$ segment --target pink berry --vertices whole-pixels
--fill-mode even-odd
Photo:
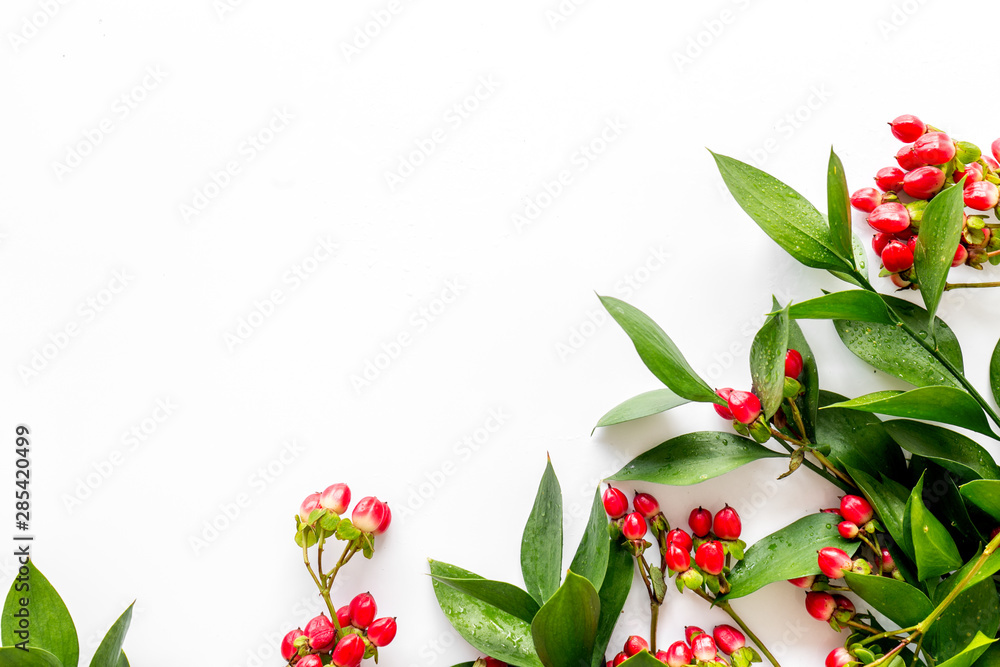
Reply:
[[[723,624],[716,627],[713,632],[714,639],[719,649],[723,652],[730,655],[745,646],[746,640],[742,632],[732,626]]]
[[[730,393],[728,401],[728,406],[734,417],[738,421],[744,424],[751,424],[757,419],[761,412],[761,405],[759,399],[753,393],[735,390]]]
[[[855,539],[860,531],[856,523],[848,521],[843,521],[838,524],[838,531],[840,535],[846,539]]]
[[[870,503],[864,497],[849,494],[842,497],[840,503],[840,514],[845,520],[850,521],[860,526],[868,523],[874,516],[874,511]]]
[[[633,504],[636,511],[640,513],[645,519],[651,519],[660,513],[660,507],[658,502],[655,497],[647,493],[636,493],[633,500]]]
[[[930,132],[924,134],[914,142],[914,153],[927,165],[939,165],[947,163],[955,156],[956,148],[952,139],[945,132]]]
[[[994,157],[998,161],[1000,161],[1000,138],[999,138],[993,142],[991,146],[991,151]]]
[[[889,278],[893,285],[899,289],[905,289],[910,287],[912,283],[901,276],[902,275],[897,273],[895,274],[891,274]]]
[[[688,533],[681,529],[677,528],[669,531],[666,536],[666,542],[669,544],[673,544],[685,551],[689,551],[693,548],[693,543],[692,539]]]
[[[344,636],[337,644],[332,654],[332,664],[338,667],[357,667],[360,663],[363,657],[365,650],[365,643],[361,636],[356,634],[351,633]]]
[[[395,636],[397,631],[397,626],[395,618],[389,617],[383,617],[374,620],[369,626],[367,630],[367,637],[372,644],[378,647],[383,647],[391,643]]]
[[[693,534],[698,537],[704,537],[708,535],[712,527],[712,513],[701,507],[692,510],[689,516],[688,522]]]
[[[971,183],[982,181],[984,178],[984,171],[982,165],[977,162],[966,165],[966,170],[963,172],[955,171],[953,174],[953,180],[957,183],[964,177],[966,178],[965,187],[968,187]]]
[[[787,581],[797,587],[804,589],[811,589],[815,580],[815,575],[808,575],[806,576],[790,579]]]
[[[676,544],[668,544],[664,557],[667,567],[674,572],[685,572],[690,569],[691,563],[691,559],[690,552],[683,549]]]
[[[956,250],[951,266],[954,267],[960,266],[965,263],[968,257],[968,252],[964,245],[960,244],[959,245]]]
[[[894,192],[902,189],[904,175],[904,171],[898,167],[886,167],[879,170],[876,174],[875,181],[878,188],[885,192]]]
[[[897,233],[907,229],[910,225],[910,219],[909,212],[903,204],[896,202],[892,202],[878,206],[871,212],[867,218],[868,224],[877,231],[889,233]]]
[[[914,257],[913,251],[906,244],[899,241],[892,241],[885,246],[881,255],[882,263],[886,270],[893,273],[897,273],[913,267]]]
[[[916,154],[911,145],[907,145],[900,148],[895,155],[896,161],[901,168],[906,171],[910,171],[919,167],[924,166],[924,164]]]
[[[736,510],[727,505],[723,509],[715,514],[713,528],[717,537],[726,540],[738,540],[742,530],[741,520]]]
[[[883,548],[881,551],[882,569],[883,573],[891,573],[896,569],[896,565],[891,553],[887,549]]]
[[[696,637],[702,634],[705,634],[704,630],[697,626],[685,626],[684,630],[685,632],[685,639],[690,645]]]
[[[377,612],[377,605],[375,599],[370,593],[366,592],[355,596],[350,603],[349,607],[351,623],[354,627],[361,629],[365,629],[371,624],[375,617]]]
[[[637,512],[632,512],[625,517],[622,526],[622,532],[626,539],[633,541],[642,539],[646,535],[647,529],[647,525],[645,520],[641,514]]]
[[[326,488],[320,496],[319,502],[322,507],[339,515],[344,513],[350,504],[351,494],[349,487],[345,484],[341,483],[337,483]]]
[[[283,659],[287,661],[297,654],[297,650],[293,644],[296,639],[304,634],[301,629],[295,629],[286,634],[281,643],[280,647],[280,651]]]
[[[296,667],[322,667],[322,661],[318,654],[311,654],[301,657],[296,664]]]
[[[321,509],[320,502],[320,493],[314,493],[307,496],[301,503],[298,515],[302,522],[306,523],[311,512],[317,509]]]
[[[695,561],[699,568],[706,573],[712,575],[718,575],[723,571],[725,555],[722,545],[717,541],[712,541],[701,544],[697,549],[695,555]]]
[[[352,522],[356,528],[365,533],[376,534],[385,517],[386,509],[386,505],[375,497],[369,496],[361,499],[355,507],[352,514]]]
[[[696,659],[706,661],[710,661],[714,659],[717,653],[717,647],[714,639],[711,635],[705,634],[701,634],[694,638],[691,645],[693,654]]]
[[[785,375],[796,380],[801,374],[804,366],[804,362],[801,353],[794,349],[788,349],[786,353],[785,364]]]
[[[982,159],[991,170],[995,171],[1000,170],[1000,163],[993,157],[988,156],[984,155]]]
[[[623,492],[609,485],[602,497],[603,504],[606,512],[611,519],[617,519],[622,517],[628,512],[629,504],[627,498]]]
[[[964,192],[964,199],[965,205],[976,210],[985,211],[994,208],[1000,200],[1000,191],[993,183],[986,181],[979,181],[966,185]]]
[[[672,667],[682,667],[690,664],[693,660],[693,654],[689,645],[682,641],[676,641],[667,648],[666,655],[666,664]]]
[[[913,142],[920,138],[927,130],[925,123],[915,116],[907,114],[898,117],[889,123],[893,136],[906,143]]]
[[[924,166],[916,169],[906,174],[903,180],[903,189],[906,194],[917,199],[929,199],[943,187],[945,180],[944,172],[934,166]]]
[[[829,621],[837,607],[833,597],[830,593],[823,591],[812,591],[806,594],[805,605],[806,609],[810,616],[821,621]]]
[[[850,200],[852,206],[856,209],[867,213],[871,212],[874,208],[882,203],[882,193],[875,188],[860,188],[852,194]]]
[[[309,621],[304,630],[304,634],[309,637],[310,647],[315,651],[323,652],[329,650],[333,646],[336,639],[336,630],[332,623],[326,616],[321,614]]]
[[[649,648],[648,642],[639,636],[635,635],[629,636],[624,645],[623,651],[629,658]]]
[[[846,667],[851,664],[856,662],[853,657],[846,648],[840,647],[832,650],[828,655],[825,661],[825,667]]]
[[[713,403],[713,407],[719,416],[730,421],[734,419],[733,415],[727,406],[723,406],[715,403]],[[733,391],[732,388],[723,388],[716,390],[716,395],[728,402],[730,394]]]
[[[843,577],[844,572],[851,571],[853,564],[852,560],[845,551],[835,547],[826,547],[818,551],[818,565],[822,573],[831,579],[838,579]]]

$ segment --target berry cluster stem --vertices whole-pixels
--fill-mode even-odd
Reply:
[[[1000,287],[1000,282],[978,282],[976,283],[946,283],[944,290],[948,291],[956,289],[971,288],[981,288]],[[1000,251],[993,253],[987,253],[991,256],[1000,253]]]
[[[657,597],[653,586],[650,580],[650,567],[643,554],[639,554],[634,557],[641,576],[646,587],[650,601],[650,651],[655,654],[657,643],[657,636],[658,614],[660,603]]]

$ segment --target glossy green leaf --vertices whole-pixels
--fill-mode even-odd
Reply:
[[[994,643],[988,647],[985,653],[974,663],[975,667],[1000,667],[1000,644]]]
[[[729,577],[731,592],[724,597],[731,599],[746,596],[770,583],[820,573],[816,552],[823,547],[837,547],[853,555],[860,543],[842,538],[837,531],[837,522],[832,514],[820,513],[806,516],[756,542],[746,551],[745,558],[734,566]]]
[[[548,460],[538,489],[533,507],[523,531],[521,549],[521,570],[528,593],[541,605],[552,596],[559,587],[562,568],[563,526],[562,519],[562,496],[560,487],[550,460]]]
[[[481,652],[518,667],[541,667],[541,662],[535,652],[531,636],[531,625],[525,621],[435,579],[433,587],[439,605],[453,627],[468,643]],[[430,569],[432,576],[461,579],[474,578],[478,576],[464,569],[438,561],[430,560]]]
[[[906,504],[910,493],[907,488],[889,478],[884,477],[879,481],[861,470],[849,467],[846,471],[856,483],[863,494],[873,506],[880,521],[890,535],[912,560],[913,552],[910,537],[904,528],[904,520]]]
[[[869,281],[869,276],[867,250],[867,246],[862,242],[857,234],[852,234],[852,241],[853,261],[857,270],[857,274],[863,278],[864,283],[860,281],[854,274],[847,273],[840,271],[830,271],[830,273],[836,277],[857,287],[864,288]]]
[[[713,153],[713,157],[730,192],[742,208],[761,228],[769,236],[793,257],[803,264],[815,268],[846,271],[853,269],[852,264],[838,255],[834,248],[827,222],[811,203],[790,187],[766,173],[738,160]]]
[[[975,480],[960,486],[960,494],[968,501],[988,514],[1000,523],[1000,480],[991,479],[987,480]]]
[[[750,367],[752,382],[752,392],[760,399],[765,416],[768,420],[779,408],[783,400],[784,378],[785,380],[784,365],[788,340],[788,306],[769,316],[753,340],[750,352]]]
[[[938,667],[970,667],[976,663],[980,656],[984,654],[991,644],[997,641],[996,639],[991,639],[982,634],[982,632],[977,632],[972,641],[958,654],[944,662],[938,663]]]
[[[647,651],[643,651],[620,663],[620,667],[662,667],[663,663],[658,660]]]
[[[876,416],[864,412],[828,407],[833,404],[847,399],[832,392],[820,391],[819,405],[825,408],[819,411],[814,442],[830,447],[828,458],[841,468],[852,467],[877,477],[882,473],[897,476],[905,474],[905,460],[901,449],[883,428],[882,423]]]
[[[797,350],[803,357],[803,370],[798,379],[805,389],[805,393],[798,400],[800,410],[807,436],[811,442],[816,442],[816,430],[818,419],[818,408],[820,403],[819,374],[816,359],[799,325],[795,321],[789,320],[788,348]]]
[[[849,320],[860,322],[873,322],[892,326],[894,324],[882,299],[878,294],[865,290],[847,290],[828,294],[812,299],[790,305],[789,316],[793,319],[816,319]]]
[[[915,559],[918,570],[918,578],[923,581],[940,576],[958,568],[963,562],[954,540],[946,528],[926,507],[922,499],[923,477],[912,490],[906,509]]]
[[[993,396],[995,401],[1000,405],[1000,342],[999,340],[994,350],[991,360],[989,370],[990,384]]]
[[[970,516],[967,504],[961,494],[953,474],[935,463],[928,461],[923,474],[925,491],[923,499],[926,507],[948,528],[949,532],[955,540],[963,560],[969,557],[983,544],[990,527],[978,525]]]
[[[603,305],[631,339],[641,359],[648,369],[662,382],[679,396],[694,401],[724,404],[709,385],[695,373],[674,343],[656,323],[641,311],[625,302],[612,297],[599,297]]]
[[[90,667],[117,667],[122,653],[122,646],[131,621],[134,602],[123,613],[112,626],[103,639],[90,663]]]
[[[946,386],[929,386],[906,391],[879,391],[830,406],[873,413],[952,424],[994,437],[986,417],[980,405],[966,391]]]
[[[601,587],[607,567],[611,542],[607,515],[604,509],[599,486],[596,491],[587,525],[570,566],[570,570],[587,579],[598,589]]]
[[[900,627],[907,627],[919,623],[933,611],[934,606],[926,595],[917,588],[907,583],[889,577],[874,575],[866,575],[847,573],[844,578],[848,586],[874,609],[884,615]]]
[[[569,571],[562,585],[542,607],[536,615],[531,625],[532,636],[538,656],[545,667],[579,667],[592,664],[600,612],[599,594],[590,581]]]
[[[641,480],[677,486],[693,485],[718,476],[756,460],[787,456],[766,448],[749,439],[731,433],[706,431],[686,434],[676,437],[653,448],[637,457],[608,479],[620,481],[625,480]]]
[[[475,661],[468,661],[466,662],[457,664],[452,667],[475,667]]]
[[[841,257],[852,258],[852,217],[848,187],[843,164],[832,148],[831,149],[828,166],[827,185],[827,199],[831,246]]]
[[[689,400],[678,396],[670,389],[664,388],[642,393],[627,400],[608,411],[596,424],[595,429],[634,420],[661,413],[690,402]]]
[[[963,225],[964,201],[962,187],[953,187],[943,191],[931,199],[924,212],[914,251],[914,266],[918,276],[921,294],[930,318],[935,313],[944,290],[956,249],[959,244]],[[929,324],[933,332],[933,324]]]
[[[434,580],[440,582],[524,621],[530,623],[539,609],[537,602],[525,591],[509,583],[476,577],[462,578],[433,576]]]
[[[893,420],[884,423],[884,427],[899,445],[912,453],[934,461],[946,469],[967,480],[976,478],[993,479],[1000,478],[1000,469],[986,450],[976,442],[967,437],[946,428],[905,420]]]
[[[934,623],[928,635],[929,643],[935,656],[941,660],[946,660],[961,653],[979,632],[991,638],[995,636],[1000,623],[1000,608],[996,588],[992,580],[987,580],[970,587],[957,596]],[[940,592],[936,592],[934,596],[935,604],[941,601]]]
[[[984,551],[981,547],[966,563],[951,576],[943,581],[934,592],[935,602],[940,602],[955,588],[973,568]],[[973,586],[984,580],[991,578],[996,572],[1000,571],[1000,549],[990,554],[980,568],[969,581],[968,586]]]
[[[24,639],[15,635],[16,623],[14,615],[22,608],[21,599],[28,599],[27,607],[31,620],[31,634],[28,646],[43,649],[54,656],[66,667],[77,667],[79,658],[79,645],[77,632],[70,614],[60,595],[30,559],[27,565],[28,575],[14,580],[4,603],[3,616],[0,620],[0,640],[4,646],[12,646]]]
[[[12,647],[0,648],[0,667],[64,667],[57,657],[51,653],[39,648],[31,648],[27,651]]]
[[[610,550],[607,569],[599,592],[600,606],[600,615],[595,643],[592,667],[605,667],[606,662],[604,654],[616,626],[632,585],[634,571],[633,558],[622,545],[615,544]]]
[[[124,651],[122,651],[119,659],[117,667],[130,667],[130,664],[126,655]]]

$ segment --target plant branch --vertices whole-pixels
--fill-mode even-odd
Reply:
[[[756,645],[771,663],[775,667],[781,667],[776,659],[762,642],[735,611],[728,601],[719,602],[713,597],[701,589],[694,589],[695,593],[710,603],[726,612],[730,617]]]
[[[971,288],[983,288],[1000,287],[1000,282],[977,282],[975,283],[946,283],[944,290],[948,291],[956,289]]]

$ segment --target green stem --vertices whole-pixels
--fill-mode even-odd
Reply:
[[[857,487],[852,482],[846,483],[837,478],[837,476],[832,475],[823,468],[805,458],[803,461],[803,465],[832,484],[836,485],[844,491],[850,493]],[[791,446],[789,442],[799,446],[804,446],[802,443],[787,436],[772,428],[771,434],[790,454],[794,453],[796,448]]]
[[[781,667],[776,659],[762,642],[733,609],[728,601],[720,603],[714,598],[701,589],[695,589],[694,592],[707,601],[726,612],[768,659],[774,667]]]
[[[1000,287],[1000,282],[978,282],[976,283],[946,283],[944,290],[949,291],[954,289],[971,288],[981,288]],[[1000,253],[1000,251],[996,252]]]
[[[655,592],[648,575],[649,566],[644,557],[640,554],[635,557],[642,579],[646,587],[650,601],[650,652],[655,654],[656,650],[656,637],[659,603],[656,597]]]

